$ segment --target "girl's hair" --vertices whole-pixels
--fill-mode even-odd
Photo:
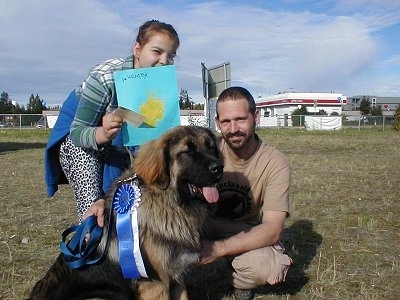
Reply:
[[[249,108],[249,112],[254,115],[256,111],[256,106],[254,98],[248,90],[242,87],[236,86],[225,89],[218,97],[216,104],[216,108],[217,116],[218,118],[218,103],[230,100],[235,100],[244,99],[248,102]]]
[[[138,34],[136,40],[136,42],[140,44],[141,45],[145,45],[155,33],[165,33],[171,37],[174,40],[176,49],[179,47],[180,43],[179,37],[177,32],[176,31],[173,26],[167,23],[161,22],[157,20],[150,20],[148,21],[147,21],[139,27]]]

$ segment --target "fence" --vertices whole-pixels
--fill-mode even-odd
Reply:
[[[343,128],[356,128],[360,130],[370,128],[379,128],[383,130],[392,128],[394,121],[394,116],[348,116],[344,115],[338,116],[314,115],[278,115],[271,117],[260,117],[259,127],[292,128],[311,130],[339,130]]]
[[[339,130],[343,128],[356,128],[360,130],[370,128],[379,128],[383,130],[389,129],[393,126],[394,120],[394,116],[348,116],[344,115],[338,116],[310,115],[275,115],[277,116],[267,117],[261,116],[258,127],[285,128],[313,130]],[[19,129],[31,129],[38,128],[47,129],[52,128],[58,116],[35,114],[0,114],[0,129],[6,129],[10,128]],[[206,116],[181,116],[181,125],[198,125],[206,127],[209,125]]]
[[[38,128],[49,129],[53,128],[58,116],[46,114],[47,115],[37,114],[0,114],[0,129],[31,129]],[[181,116],[180,119],[182,125],[196,125],[206,127],[208,126],[207,118],[205,116],[195,115]]]
[[[48,125],[43,114],[0,114],[0,128],[28,129],[39,128],[44,128],[48,127]]]

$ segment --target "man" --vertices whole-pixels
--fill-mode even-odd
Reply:
[[[213,240],[204,241],[201,260],[202,264],[210,263],[221,257],[232,257],[234,295],[238,299],[253,299],[254,295],[253,289],[259,285],[276,284],[284,281],[288,269],[292,261],[287,255],[283,254],[284,250],[280,243],[282,236],[285,220],[289,214],[289,200],[290,168],[288,160],[283,154],[262,142],[254,131],[260,114],[256,109],[254,98],[244,87],[232,87],[223,91],[217,100],[216,109],[216,124],[222,135],[220,148],[224,156],[224,175],[218,186],[220,196],[215,214],[209,223],[211,230],[210,235]]]

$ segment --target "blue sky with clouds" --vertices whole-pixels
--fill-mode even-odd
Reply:
[[[201,72],[201,62],[210,68],[226,61],[231,63],[232,85],[241,85],[247,88],[256,96],[267,96],[286,90],[324,92],[336,91],[348,96],[363,94],[400,97],[400,1],[386,0],[325,0],[319,1],[297,0],[265,1],[223,1],[97,0],[1,0],[0,21],[0,92],[6,91],[12,99],[25,104],[31,94],[38,94],[49,105],[61,104],[68,93],[82,81],[92,66],[108,58],[128,56],[139,26],[148,19],[157,19],[173,24],[181,37],[181,46],[178,51],[177,66],[179,87],[188,90],[194,102],[203,102]]]

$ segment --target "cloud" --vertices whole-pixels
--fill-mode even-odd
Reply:
[[[400,66],[400,54],[396,54],[398,55],[394,55],[383,61],[382,60],[382,65],[387,66]]]
[[[346,84],[347,80],[374,63],[375,47],[374,42],[363,24],[349,17],[331,17],[305,12],[286,13],[280,12],[275,12],[243,6],[234,6],[227,10],[226,7],[216,7],[201,10],[197,8],[189,18],[208,21],[195,27],[191,26],[187,33],[191,37],[186,44],[188,53],[196,53],[193,58],[197,60],[201,57],[208,67],[227,61],[231,62],[233,82],[244,83],[255,92],[268,93],[273,93],[290,88],[318,91],[322,89],[329,90],[338,88]],[[218,18],[206,18],[201,14],[204,10],[206,15],[213,10],[219,11]],[[212,29],[210,33],[205,34],[203,29],[207,26]],[[190,55],[182,55],[187,59]]]
[[[104,54],[118,55],[122,53],[128,53],[130,46],[128,42],[121,43],[122,39],[129,35],[129,30],[121,21],[118,14],[110,12],[103,6],[94,1],[37,1],[33,0],[19,1],[9,1],[2,6],[8,8],[1,11],[1,17],[0,36],[2,36],[2,48],[0,52],[0,58],[2,65],[0,76],[3,90],[11,91],[17,95],[25,95],[29,98],[30,93],[42,95],[60,95],[62,91],[66,95],[69,90],[73,89],[86,74],[91,66],[109,57]],[[49,99],[49,102],[62,101],[63,99]],[[24,98],[19,101],[28,101]]]

